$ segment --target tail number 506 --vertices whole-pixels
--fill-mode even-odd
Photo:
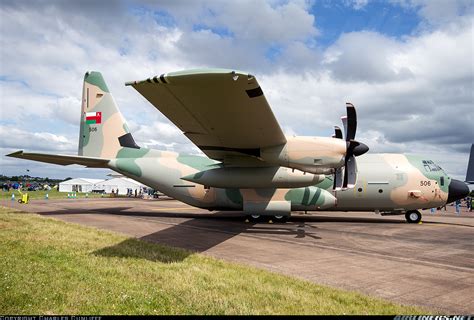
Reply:
[[[420,182],[420,186],[431,186],[431,181],[427,180],[421,180]]]

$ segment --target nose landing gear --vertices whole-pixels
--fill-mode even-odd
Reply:
[[[408,223],[416,223],[420,222],[422,217],[421,213],[417,210],[410,210],[412,211],[407,211],[405,215],[406,219]]]

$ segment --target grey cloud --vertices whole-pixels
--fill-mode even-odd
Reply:
[[[319,34],[314,25],[314,16],[307,11],[309,4],[305,1],[275,2],[259,0],[255,1],[246,0],[235,2],[222,2],[210,0],[204,1],[195,1],[191,4],[185,1],[163,1],[157,4],[152,1],[145,2],[147,6],[156,10],[168,12],[188,31],[196,24],[209,28],[224,28],[229,30],[236,39],[251,42],[279,43],[304,39]]]
[[[211,65],[222,68],[252,70],[261,70],[268,66],[268,62],[262,62],[263,47],[254,47],[250,50],[244,46],[239,46],[232,38],[223,38],[216,34],[206,30],[202,30],[198,32],[184,34],[179,40],[177,45],[180,50],[180,54],[183,60],[186,59],[194,65],[198,67]]]
[[[217,9],[216,24],[227,26],[230,30],[234,32],[237,38],[267,42],[284,42],[298,40],[303,40],[308,37],[317,35],[318,31],[314,26],[314,16],[308,13],[304,2],[290,2],[279,5],[271,6],[268,2],[260,1],[243,1],[238,2],[229,2]]]
[[[339,38],[335,44],[326,51],[323,65],[329,69],[332,73],[333,77],[342,81],[354,81],[381,82],[405,79],[413,76],[408,68],[404,68],[400,70],[395,70],[390,64],[390,56],[396,54],[399,49],[400,44],[396,41],[375,32],[362,31],[344,34]]]
[[[11,137],[8,139],[0,139],[0,148],[7,148],[26,149],[30,151],[56,151],[70,153],[77,153],[77,143],[76,139],[68,138],[62,135],[53,134],[48,132],[33,132],[20,129],[15,126],[8,126],[0,125],[0,137]]]
[[[421,29],[437,27],[444,24],[448,24],[460,17],[474,14],[474,6],[471,0],[389,0],[392,2],[400,5],[405,8],[416,9],[418,13],[424,20],[420,27]]]

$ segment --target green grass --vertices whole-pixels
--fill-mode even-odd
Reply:
[[[68,223],[34,214],[28,214],[0,206],[0,314],[414,314],[427,312],[415,307],[401,306],[387,301],[318,285],[305,281],[250,267],[227,262],[199,254],[146,242],[113,233]]]
[[[46,190],[30,191],[23,190],[22,193],[28,193],[30,199],[45,199],[45,195],[48,194],[49,199],[59,199],[63,198],[66,199],[68,194],[67,192],[59,192],[55,189],[47,191]],[[13,192],[17,201],[21,196],[20,192],[12,189],[8,192],[1,190],[0,193],[0,199],[3,200],[10,199]],[[88,193],[88,198],[97,198],[102,196],[96,193]],[[86,198],[86,193],[76,193],[77,198]],[[104,195],[104,197],[109,197],[109,195]]]

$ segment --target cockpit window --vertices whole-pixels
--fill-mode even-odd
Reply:
[[[444,176],[441,176],[440,179],[440,186],[444,186]]]
[[[443,170],[443,169],[432,161],[430,160],[422,160],[422,161],[425,171],[430,172],[444,171]]]

